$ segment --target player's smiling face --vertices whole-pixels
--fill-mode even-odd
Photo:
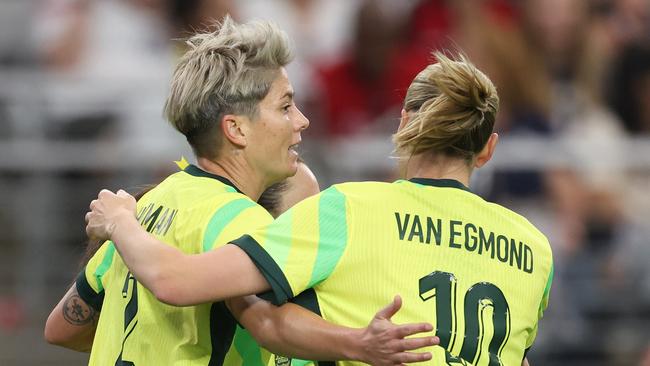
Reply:
[[[298,166],[297,160],[298,156],[296,149],[301,141],[301,131],[309,127],[309,121],[296,106],[293,99],[294,93],[285,69],[281,68],[268,93],[258,106],[258,114],[251,124],[251,132],[248,138],[251,162],[259,171],[264,173],[267,179],[272,183],[279,181],[295,174]]]

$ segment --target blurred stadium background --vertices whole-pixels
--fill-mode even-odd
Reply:
[[[136,188],[159,180],[176,168],[171,161],[191,154],[182,138],[162,119],[161,112],[171,71],[184,46],[176,41],[227,13],[241,21],[257,18],[275,20],[295,41],[297,59],[288,69],[301,107],[312,123],[303,140],[302,152],[324,186],[346,180],[395,179],[389,136],[397,128],[400,101],[411,79],[428,62],[431,48],[460,48],[496,82],[501,98],[501,109],[497,127],[502,139],[495,160],[472,184],[475,192],[524,214],[548,235],[554,249],[556,271],[550,304],[530,357],[532,365],[650,365],[650,73],[650,0],[71,0],[0,0],[0,305],[0,365],[83,365],[87,356],[47,345],[42,338],[43,321],[77,273],[85,239],[83,216],[88,204],[100,188]]]

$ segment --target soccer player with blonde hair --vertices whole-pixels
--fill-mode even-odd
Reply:
[[[360,326],[371,311],[395,293],[402,294],[405,306],[400,315],[404,321],[432,321],[440,338],[440,347],[431,347],[433,365],[517,365],[527,363],[525,357],[536,336],[539,320],[547,304],[553,269],[551,248],[546,237],[525,218],[499,205],[485,201],[468,188],[472,170],[483,167],[492,157],[498,138],[493,129],[499,101],[493,82],[463,56],[451,57],[436,52],[437,61],[418,74],[408,89],[398,130],[393,139],[403,178],[393,183],[367,182],[337,184],[299,203],[270,224],[211,252],[199,255],[186,255],[161,243],[141,229],[134,217],[134,202],[126,193],[102,191],[87,216],[89,234],[112,239],[129,267],[154,294],[167,303],[185,305],[271,290],[274,303],[280,304],[308,289],[312,289],[324,319],[349,326]]]

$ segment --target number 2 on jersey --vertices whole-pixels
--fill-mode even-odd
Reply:
[[[115,366],[132,366],[136,365],[132,361],[123,360],[124,345],[131,334],[137,325],[138,321],[136,317],[138,310],[138,304],[137,281],[130,271],[126,275],[122,293],[123,299],[128,297],[129,288],[132,288],[131,297],[125,308],[124,317],[124,331],[126,334],[122,342],[122,347],[119,355],[115,363]],[[151,233],[159,215],[162,210],[162,205],[145,221],[149,223],[146,229],[147,232]]]
[[[456,311],[456,279],[454,275],[447,272],[435,271],[419,279],[419,295],[423,302],[435,297],[436,315],[436,334],[440,339],[440,345],[446,349],[447,363],[464,364],[468,361],[473,364],[481,360],[482,346],[485,330],[483,323],[483,314],[488,307],[492,307],[493,335],[488,347],[489,361],[489,366],[501,366],[500,356],[503,348],[508,339],[510,328],[510,316],[508,304],[501,290],[493,284],[486,282],[480,282],[475,284],[466,292],[463,303],[465,326],[464,332],[460,333],[456,330],[458,321]],[[462,342],[460,358],[450,355],[457,341]],[[462,339],[458,339],[459,334],[463,335]]]
[[[133,366],[134,362],[123,360],[124,345],[135,328],[137,324],[137,319],[135,319],[138,310],[137,293],[137,282],[134,276],[129,271],[125,278],[124,286],[122,292],[122,297],[127,298],[128,296],[129,288],[132,288],[131,297],[125,309],[124,318],[124,331],[126,334],[122,342],[122,347],[119,355],[115,363],[115,366]]]

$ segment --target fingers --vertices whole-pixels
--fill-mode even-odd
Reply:
[[[400,296],[396,295],[391,303],[379,311],[375,316],[376,318],[380,318],[389,319],[389,320],[398,312],[402,305],[402,300]]]
[[[99,203],[112,202],[122,202],[121,204],[128,202],[131,204],[136,201],[134,197],[124,190],[120,188],[115,194],[111,191],[106,189],[102,189],[98,194],[98,198],[92,201],[90,207],[91,209],[95,209]]]
[[[433,329],[432,325],[428,323],[414,323],[410,324],[407,324],[396,326],[395,331],[397,337],[402,338],[419,333],[428,332],[432,331]]]
[[[89,234],[89,227],[88,225],[92,217],[92,211],[86,213],[84,218],[85,220],[86,225],[87,223],[86,229],[86,233]]]
[[[403,351],[420,349],[421,348],[437,345],[441,342],[438,337],[423,337],[419,338],[412,338],[401,340],[399,347]]]
[[[122,189],[119,189],[116,195],[119,197],[125,198],[129,198],[132,197],[131,195]]]
[[[115,194],[111,191],[106,189],[102,189],[98,194],[98,198],[100,199],[116,196],[123,198],[127,198],[132,197],[129,193],[122,189],[119,189]]]
[[[95,239],[96,237],[93,225],[90,225],[90,222],[94,215],[92,211],[87,213],[86,213],[85,217],[86,225],[85,229],[87,236],[91,239]]]
[[[416,353],[412,352],[403,352],[395,355],[393,362],[404,364],[405,363],[412,363],[423,362],[428,361],[432,359],[432,354],[429,352]]]
[[[127,192],[121,189],[117,191],[117,197],[124,199],[124,201],[128,206],[126,207],[130,207],[135,206],[136,202],[136,199],[131,195]]]
[[[101,199],[105,197],[109,197],[113,195],[116,195],[111,191],[106,189],[102,189],[99,193],[98,195],[99,199]]]

